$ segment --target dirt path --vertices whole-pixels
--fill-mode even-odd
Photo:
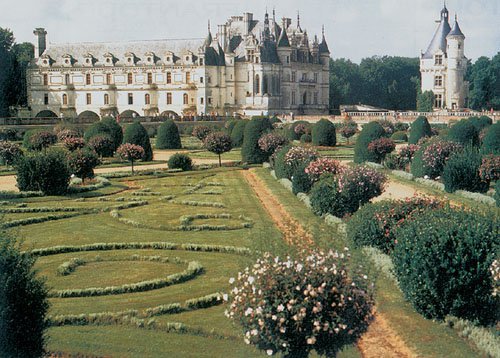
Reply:
[[[262,205],[278,228],[282,232],[284,241],[291,245],[295,246],[301,249],[311,249],[313,242],[311,235],[294,219],[290,215],[279,202],[262,180],[254,173],[254,169],[242,171],[244,176],[260,201]]]
[[[393,180],[389,180],[386,185],[385,190],[381,195],[373,199],[373,202],[389,199],[394,200],[402,199],[414,196],[416,194],[425,194],[422,192],[417,190],[411,186],[394,181]]]
[[[311,235],[295,220],[290,215],[286,209],[282,206],[263,181],[255,174],[254,169],[241,172],[259,199],[262,205],[278,228],[283,234],[283,238],[287,243],[301,248],[310,249],[314,244]],[[375,313],[375,318],[368,330],[363,336],[358,343],[358,347],[363,357],[368,358],[403,358],[418,357],[412,351],[391,327],[386,318],[381,313]],[[411,187],[401,186],[397,183],[393,183],[388,186],[387,190],[396,198],[412,196],[415,191],[411,192]]]

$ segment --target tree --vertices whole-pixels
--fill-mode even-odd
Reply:
[[[230,135],[234,147],[241,147],[243,143],[244,135],[245,128],[248,122],[247,120],[238,120],[233,127],[233,128]]]
[[[18,159],[23,155],[23,153],[19,145],[16,143],[11,142],[2,140],[1,142],[0,140],[0,162],[5,165],[13,165],[16,161]]]
[[[419,116],[411,125],[408,142],[411,144],[417,144],[420,139],[424,137],[430,137],[432,134],[431,127],[426,117],[424,116]]]
[[[13,62],[11,52],[12,47],[14,43],[14,37],[12,31],[9,29],[0,28],[0,117],[5,117],[9,115],[9,105],[11,104],[9,98],[11,97],[10,86],[12,71]]]
[[[354,150],[354,163],[361,163],[367,161],[376,162],[378,157],[372,152],[368,150],[368,146],[372,141],[380,138],[385,136],[385,131],[379,123],[374,121],[375,122],[370,122],[364,126],[357,139]]]
[[[423,93],[419,93],[417,99],[417,111],[422,112],[433,112],[434,95],[433,91],[424,91]]]
[[[133,175],[134,173],[134,161],[138,160],[144,157],[145,156],[145,152],[143,148],[141,146],[129,143],[126,143],[117,148],[117,154],[123,159],[131,162],[131,169]]]
[[[265,133],[271,130],[272,126],[267,118],[261,119],[253,118],[245,126],[243,143],[241,153],[243,162],[248,162],[246,163],[253,164],[262,163],[268,159],[266,152],[260,149],[258,142],[259,138]]]
[[[113,141],[110,136],[106,134],[98,135],[92,137],[88,142],[88,147],[95,151],[100,157],[112,157],[115,149]]]
[[[93,124],[85,131],[84,136],[85,141],[88,142],[93,137],[97,135],[108,135],[112,139],[113,143],[113,152],[122,144],[123,138],[123,131],[122,127],[118,124],[114,118],[110,117],[106,117],[100,121]]]
[[[214,153],[218,155],[219,161],[219,167],[221,167],[221,154],[230,151],[232,148],[231,137],[224,132],[215,132],[210,134],[205,138],[204,143],[204,147],[209,151]]]
[[[332,122],[327,119],[321,119],[313,126],[312,131],[312,144],[316,146],[336,146],[336,130],[335,126]]]
[[[156,141],[156,149],[180,149],[182,146],[178,128],[176,124],[175,124],[173,120],[169,119],[161,124],[158,129]]]
[[[15,240],[3,234],[0,238],[0,357],[42,357],[45,352],[44,347],[46,339],[45,331],[48,327],[46,316],[49,305],[47,297],[48,293],[43,280],[37,277],[36,272],[33,267],[35,261],[33,257],[26,253],[21,253]]]
[[[198,125],[193,128],[192,135],[202,141],[206,138],[206,136],[212,132],[212,130],[210,127],[203,125]]]
[[[356,134],[357,130],[357,126],[358,127],[356,122],[352,120],[348,120],[343,123],[342,123],[339,131],[341,135],[342,136],[347,139],[347,144],[349,144],[349,139]]]
[[[76,150],[68,154],[68,163],[69,167],[73,174],[82,179],[82,183],[84,183],[86,178],[92,178],[94,175],[94,168],[101,163],[96,153],[92,149],[86,148]]]
[[[144,155],[142,159],[144,161],[151,161],[153,157],[153,154],[150,142],[149,136],[146,129],[145,129],[138,120],[132,124],[126,127],[123,138],[123,143],[127,143],[134,144],[138,145],[142,147],[144,151]]]
[[[40,151],[45,149],[57,142],[57,136],[52,132],[44,130],[30,130],[25,133],[23,140],[23,146],[30,150],[36,151]]]

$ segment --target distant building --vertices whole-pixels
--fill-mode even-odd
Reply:
[[[206,38],[196,39],[141,41],[108,43],[47,44],[46,31],[40,27],[33,32],[38,37],[34,63],[28,70],[28,102],[34,117],[48,114],[67,117],[83,116],[96,118],[110,115],[169,116],[209,114],[232,114],[236,112],[248,115],[282,113],[319,114],[328,113],[329,95],[329,64],[330,52],[323,33],[321,43],[315,35],[311,42],[306,30],[301,28],[299,15],[293,26],[290,18],[283,18],[281,24],[276,23],[274,12],[271,19],[266,11],[263,23],[254,19],[251,13],[231,17],[225,24],[219,26],[215,38],[209,30]]]
[[[421,82],[421,87],[422,91],[432,90],[435,96],[434,103],[434,109],[444,108],[453,110],[466,107],[468,98],[468,82],[464,80],[467,64],[467,59],[464,54],[464,43],[465,37],[460,28],[456,16],[452,29],[449,24],[449,12],[445,5],[441,11],[439,24],[433,38],[425,52],[421,54],[420,62]]]

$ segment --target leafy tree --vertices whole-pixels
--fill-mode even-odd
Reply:
[[[479,142],[479,133],[477,129],[471,121],[466,119],[463,119],[451,126],[448,135],[449,139],[458,143],[465,145],[471,145],[476,146]]]
[[[349,139],[356,134],[357,130],[357,126],[358,127],[356,122],[352,120],[348,120],[344,122],[343,122],[339,130],[340,134],[347,140],[347,144],[349,144]]]
[[[321,119],[313,126],[312,131],[312,144],[318,146],[336,146],[336,130],[335,126],[332,122],[327,119]]]
[[[258,140],[263,134],[272,129],[269,119],[258,119],[254,118],[249,121],[245,126],[243,143],[241,152],[243,161],[252,164],[263,163],[267,158],[267,154],[265,151],[261,150],[258,144]]]
[[[88,147],[95,151],[99,157],[112,157],[114,152],[114,145],[113,141],[110,136],[106,134],[98,135],[92,137],[88,142]]]
[[[192,135],[202,141],[206,138],[206,136],[212,132],[212,130],[210,127],[203,125],[198,125],[193,128]]]
[[[488,128],[483,140],[481,149],[484,154],[500,154],[500,122],[496,122],[496,123],[492,125]]]
[[[46,316],[49,307],[48,292],[43,280],[37,277],[34,267],[34,258],[26,253],[21,253],[15,240],[3,234],[0,238],[0,357],[43,357],[45,352],[44,346],[46,340],[45,331],[48,327]]]
[[[488,58],[483,56],[478,58],[474,64],[470,65],[466,75],[466,78],[470,84],[469,103],[470,107],[477,110],[494,108],[492,109],[500,109],[500,51],[491,60]]]
[[[169,119],[161,124],[158,129],[156,141],[156,149],[180,149],[182,146],[178,128],[176,124],[175,124],[173,120]]]
[[[214,153],[218,155],[219,161],[219,167],[221,167],[221,154],[230,151],[232,148],[231,137],[224,132],[213,132],[206,137],[204,141],[204,147],[209,151]]]
[[[131,162],[131,169],[133,175],[134,173],[134,161],[139,160],[145,156],[145,152],[143,148],[141,146],[134,144],[128,143],[126,143],[117,148],[117,154],[123,159]]]
[[[123,139],[123,143],[127,143],[134,144],[141,146],[144,150],[144,155],[142,158],[143,161],[151,161],[153,157],[153,154],[151,146],[149,137],[147,131],[141,124],[139,121],[135,121],[134,123],[127,126],[124,133]]]
[[[42,130],[30,130],[25,133],[23,141],[23,146],[29,150],[40,151],[45,149],[57,142],[57,136],[53,132]]]
[[[20,158],[23,154],[23,153],[19,145],[16,143],[11,142],[2,140],[1,142],[0,140],[0,163],[4,164],[5,165],[10,165],[14,164],[16,160]]]
[[[424,91],[423,93],[419,93],[417,99],[417,111],[422,112],[433,112],[434,95],[433,91]]]
[[[12,31],[9,29],[0,28],[0,117],[5,117],[9,115],[9,107],[10,103],[9,98],[11,96],[10,89],[10,83],[12,72],[13,61],[11,53],[11,50],[14,43],[14,37]]]
[[[113,141],[113,151],[115,151],[121,144],[123,140],[123,131],[122,127],[118,124],[114,118],[110,117],[106,117],[100,121],[93,124],[85,131],[84,136],[85,141],[88,142],[93,137],[97,135],[108,135]]]
[[[230,135],[234,147],[241,147],[243,143],[244,133],[246,125],[249,122],[246,120],[238,120],[234,125]]]
[[[68,154],[68,164],[70,169],[77,177],[81,178],[84,184],[86,178],[92,178],[94,175],[94,168],[101,163],[96,153],[92,149],[87,148],[76,150]]]

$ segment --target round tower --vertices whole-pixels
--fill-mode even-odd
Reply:
[[[466,88],[464,80],[467,63],[467,59],[464,54],[464,43],[465,37],[460,28],[456,16],[455,17],[455,23],[446,38],[447,42],[447,93],[446,104],[449,109],[457,109],[465,107]]]

